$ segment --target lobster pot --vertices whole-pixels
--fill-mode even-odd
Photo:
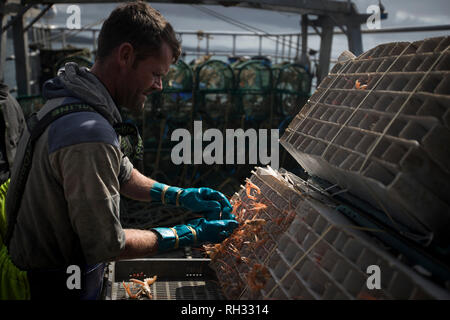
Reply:
[[[390,250],[356,225],[337,210],[343,205],[330,197],[322,190],[311,188],[310,184],[288,172],[281,173],[268,168],[256,168],[249,180],[262,191],[257,200],[268,207],[257,212],[249,210],[245,219],[262,218],[266,221],[263,231],[257,234],[258,241],[251,243],[244,243],[229,241],[226,248],[222,248],[221,253],[212,260],[212,266],[216,271],[225,296],[229,299],[309,299],[319,300],[338,299],[450,299],[450,294],[445,285],[433,281],[397,258],[398,252]],[[246,196],[247,191],[243,189],[233,197],[233,202],[242,201],[241,207],[249,209],[254,200]],[[379,271],[380,278],[369,278]],[[246,257],[245,262],[240,262],[236,257]]]
[[[34,78],[39,80],[37,86],[38,88],[37,92],[41,92],[41,88],[46,81],[56,76],[59,68],[65,65],[65,62],[69,62],[72,61],[77,63],[81,66],[90,66],[85,62],[89,61],[89,64],[93,64],[90,61],[91,57],[91,53],[89,49],[72,48],[62,49],[45,49],[43,48],[39,50],[39,66],[32,69],[37,69],[39,74],[36,74]],[[34,63],[34,59],[30,62]]]
[[[203,123],[203,127],[221,129],[234,127],[230,122],[236,114],[236,109],[232,99],[232,95],[234,87],[234,77],[233,72],[229,65],[219,60],[210,60],[198,66],[195,71],[195,88],[196,92],[195,115],[196,120],[201,120]]]
[[[270,128],[273,119],[272,100],[272,73],[270,65],[264,60],[250,60],[237,64],[234,68],[236,83],[236,97],[237,105],[239,109],[239,113],[242,117],[242,127],[247,127],[256,129],[261,128]]]
[[[311,85],[311,77],[302,65],[290,63],[289,64],[285,64],[278,67],[277,76],[274,83],[275,95],[275,109],[278,116],[282,119],[295,116],[307,101],[310,95]]]
[[[383,212],[397,230],[402,226],[409,230],[404,235],[427,246],[432,243],[448,246],[450,242],[450,199],[448,191],[450,187],[450,65],[449,36],[414,42],[389,43],[377,46],[356,58],[338,62],[290,124],[280,141],[283,145],[309,174],[317,176],[334,184],[364,200]]]
[[[180,59],[176,64],[171,65],[168,73],[163,82],[163,88],[162,92],[154,93],[148,97],[144,112],[143,132],[144,140],[146,172],[159,181],[167,183],[177,183],[183,167],[182,165],[175,165],[171,159],[171,152],[172,148],[177,142],[172,142],[171,139],[172,132],[177,129],[185,129],[191,131],[191,127],[193,110],[193,74],[191,68]]]
[[[201,121],[201,127],[203,132],[209,129],[220,130],[225,137],[225,129],[233,128],[239,125],[237,110],[233,101],[234,77],[231,67],[223,61],[215,60],[209,60],[199,64],[195,68],[195,104],[194,121]],[[234,166],[227,166],[223,164],[211,163],[202,162],[188,167],[185,179],[187,185],[202,187],[207,186],[218,190],[230,196],[239,185],[233,175]],[[203,148],[206,148],[210,142],[203,142]],[[194,143],[192,135],[191,143]]]
[[[281,136],[293,118],[300,110],[307,101],[310,95],[311,85],[311,77],[302,65],[290,63],[284,63],[273,67],[274,80],[274,88],[275,96],[274,107],[275,113],[272,127],[280,129],[279,130]],[[305,176],[304,170],[286,150],[282,148],[280,151],[280,166],[298,175]]]

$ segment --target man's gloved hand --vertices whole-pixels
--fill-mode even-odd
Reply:
[[[205,213],[204,216],[207,220],[225,220],[234,219],[236,218],[234,214],[232,214],[232,207],[230,206],[225,206],[220,212],[214,211]]]
[[[205,213],[206,220],[234,219],[234,217],[231,213],[232,207],[229,201],[221,192],[208,188],[191,188],[183,189],[181,188],[168,186],[160,183],[155,183],[150,191],[150,194],[153,201],[159,201],[165,204],[170,204],[184,207],[195,212],[200,212]]]
[[[185,225],[178,225],[171,228],[153,228],[152,230],[156,232],[158,236],[158,251],[161,252],[172,249],[193,245],[198,245],[209,242],[212,243],[219,243],[229,236],[238,225],[237,221],[233,219],[227,220],[215,220],[209,221],[204,218],[199,218],[197,219],[191,220]]]

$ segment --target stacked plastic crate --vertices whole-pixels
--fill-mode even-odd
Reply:
[[[412,269],[401,263],[397,258],[381,249],[381,244],[363,232],[364,228],[359,227],[339,213],[336,209],[341,203],[332,200],[321,193],[313,189],[305,182],[296,185],[305,196],[296,209],[296,217],[287,231],[278,239],[276,248],[268,261],[268,266],[273,275],[262,292],[262,298],[290,299],[448,299],[450,295],[446,291],[420,276]],[[376,274],[379,270],[379,283],[376,285]]]
[[[285,176],[270,169],[257,168],[249,180],[261,191],[257,203],[264,203],[267,207],[261,210],[247,212],[246,219],[262,218],[266,221],[263,232],[257,233],[258,241],[246,241],[255,235],[247,235],[242,239],[243,245],[239,246],[234,239],[222,244],[221,248],[213,255],[211,266],[216,272],[224,294],[229,299],[449,299],[450,295],[447,291],[421,276],[415,271],[401,262],[393,255],[385,251],[380,243],[363,232],[359,227],[339,213],[336,209],[341,204],[325,195],[300,179],[293,183],[288,178],[291,174]],[[233,198],[233,204],[240,200],[245,204],[238,207],[249,209],[254,202],[248,195],[248,187],[243,187]],[[380,270],[379,284],[372,278],[374,265]]]
[[[426,242],[434,241],[447,247],[450,242],[450,205],[448,193],[450,186],[450,49],[450,36],[409,43],[405,42],[380,45],[360,56],[335,65],[328,77],[324,79],[308,102],[291,123],[280,141],[309,174],[318,176],[367,201],[385,213],[394,222],[407,227],[416,238],[421,237]]]
[[[450,299],[449,282],[450,267],[432,255],[436,247],[441,248],[444,256],[449,243],[450,208],[448,195],[450,176],[450,120],[450,65],[449,36],[410,43],[394,43],[381,45],[356,58],[338,62],[291,124],[281,139],[282,144],[308,173],[328,182],[332,187],[327,189],[310,181],[306,182],[288,172],[281,174],[270,169],[257,168],[249,180],[261,191],[257,200],[248,194],[248,185],[232,198],[236,212],[243,223],[239,208],[253,208],[263,203],[262,209],[247,211],[245,219],[265,219],[264,231],[256,233],[257,241],[247,241],[255,235],[245,235],[239,247],[234,246],[236,239],[225,242],[213,252],[212,267],[216,270],[226,298],[239,299]],[[372,208],[351,221],[343,212],[352,210],[352,204],[341,202],[338,193],[355,197]],[[382,212],[385,219],[379,221],[372,216],[374,228],[354,223],[370,212]],[[387,234],[400,245],[395,247],[380,241],[376,234]],[[435,262],[439,267],[440,281],[436,282],[432,268]],[[339,192],[331,194],[327,191],[338,188]],[[406,256],[399,248],[409,252]]]

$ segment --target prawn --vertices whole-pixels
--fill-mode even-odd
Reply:
[[[264,287],[267,280],[270,276],[270,275],[267,269],[268,268],[263,265],[259,264],[255,264],[247,275],[247,281],[249,286],[251,290],[256,291],[260,290]]]
[[[135,293],[132,293],[131,288],[130,290],[130,285],[125,284],[124,280],[122,283],[128,295],[131,299],[137,299],[144,295],[145,295],[150,299],[152,299],[152,296],[150,286],[151,285],[156,281],[157,277],[156,275],[151,278],[145,278],[143,281],[133,278],[129,281],[140,286],[139,290]]]
[[[252,195],[252,190],[255,190],[256,194],[261,194],[260,188],[250,181],[251,180],[247,178],[246,181],[246,193],[248,198],[252,200],[256,200],[257,199],[256,196]]]

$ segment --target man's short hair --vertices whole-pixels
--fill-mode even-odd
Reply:
[[[104,22],[98,38],[98,47],[96,59],[101,60],[109,55],[117,47],[126,42],[130,43],[136,51],[137,56],[136,60],[139,61],[148,57],[160,54],[160,50],[163,42],[167,43],[171,49],[174,63],[177,61],[181,53],[181,44],[171,24],[165,19],[161,13],[153,8],[145,2],[137,1],[124,4],[117,7]]]

